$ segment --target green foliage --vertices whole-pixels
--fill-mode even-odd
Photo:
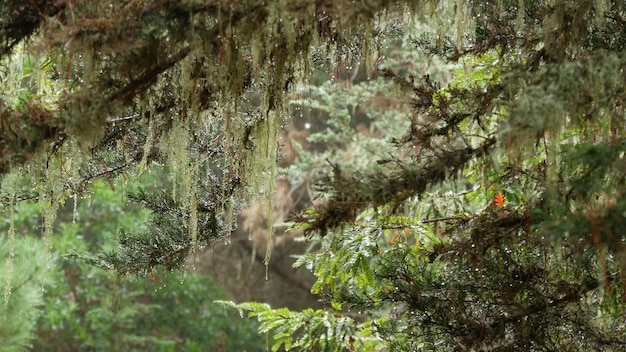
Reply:
[[[375,228],[356,228],[351,230],[351,236],[329,236],[329,243],[323,246],[320,251],[302,256],[294,265],[299,266],[305,264],[311,269],[315,268],[314,272],[317,278],[317,282],[312,288],[312,293],[320,293],[326,290],[331,294],[351,294],[368,296],[371,292],[360,292],[354,289],[373,285],[373,275],[370,265],[371,257],[377,255],[379,251],[377,240],[383,234]],[[342,301],[331,301],[335,309],[341,309]]]
[[[5,298],[0,304],[0,318],[3,323],[0,326],[0,337],[3,351],[24,351],[31,347],[35,331],[37,320],[41,313],[41,307],[43,303],[43,281],[39,273],[42,264],[32,259],[37,257],[42,251],[41,243],[32,238],[8,241],[6,236],[0,236],[0,257],[7,259],[0,262],[0,281],[5,291]],[[9,260],[11,250],[17,254]]]
[[[3,349],[20,350],[30,346],[37,350],[63,351],[70,350],[135,351],[139,350],[170,351],[241,350],[256,351],[263,350],[263,338],[256,333],[257,326],[249,323],[232,324],[233,313],[224,311],[212,301],[227,298],[226,292],[209,277],[191,273],[152,271],[148,278],[124,277],[112,271],[102,270],[97,258],[88,255],[94,251],[115,248],[115,234],[121,229],[146,232],[151,212],[128,203],[128,198],[120,189],[138,187],[137,183],[117,183],[114,191],[109,185],[99,182],[91,190],[89,199],[76,199],[76,205],[71,201],[59,212],[49,269],[43,270],[43,263],[31,259],[42,256],[45,251],[34,232],[41,220],[40,204],[21,203],[13,215],[13,226],[18,234],[12,244],[3,237],[1,241],[3,257],[8,257],[9,246],[14,245],[15,251],[10,294],[0,308],[3,318],[2,331]],[[10,271],[2,266],[2,283],[6,283],[5,277]],[[143,180],[143,184],[156,183],[155,177]]]
[[[258,324],[248,321],[232,324],[236,316],[229,311],[223,309],[212,301],[221,298],[226,298],[227,294],[222,288],[213,283],[211,277],[196,275],[188,275],[182,280],[178,279],[174,274],[166,278],[162,288],[155,293],[153,303],[160,308],[154,313],[154,319],[145,327],[146,331],[153,329],[159,329],[164,336],[175,336],[178,341],[184,341],[176,346],[176,350],[183,351],[229,350],[234,351],[264,351],[264,338],[258,332]],[[176,322],[163,327],[158,325],[166,321]]]
[[[226,181],[215,178],[209,179],[199,179],[195,177],[189,180],[194,184],[186,186],[196,188],[198,194],[203,194],[203,198],[193,204],[194,212],[188,212],[190,205],[189,199],[177,200],[168,189],[150,192],[141,186],[135,191],[128,194],[128,199],[152,212],[148,226],[141,229],[121,229],[117,236],[117,247],[104,252],[89,261],[107,270],[114,269],[120,274],[134,274],[147,275],[158,267],[168,271],[184,268],[187,257],[198,248],[204,248],[226,238],[234,227],[234,212],[239,210],[237,204],[231,205],[229,210],[220,200],[229,194],[233,197],[234,185],[229,184],[215,185]],[[197,228],[196,236],[190,236],[191,228]]]
[[[243,311],[249,312],[248,317],[257,317],[261,324],[260,331],[265,332],[272,332],[274,342],[270,349],[277,352],[282,346],[287,350],[298,349],[310,351],[334,351],[355,350],[382,351],[379,338],[376,333],[376,328],[370,323],[360,324],[351,318],[340,316],[328,311],[308,309],[300,312],[294,312],[285,308],[279,309],[272,309],[266,304],[250,302],[240,304],[224,301],[218,301],[221,305],[238,309],[243,317]]]

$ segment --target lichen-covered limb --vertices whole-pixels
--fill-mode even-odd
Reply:
[[[414,163],[403,163],[387,175],[378,171],[368,174],[361,174],[353,176],[345,176],[338,165],[332,163],[333,171],[333,178],[329,177],[324,183],[328,185],[324,190],[331,194],[330,198],[321,206],[317,209],[315,215],[309,219],[300,219],[304,222],[308,223],[307,232],[320,232],[323,236],[330,230],[338,228],[344,224],[355,220],[358,214],[368,207],[376,207],[388,204],[397,206],[410,197],[421,195],[428,187],[444,181],[450,175],[457,174],[473,158],[485,156],[497,142],[492,138],[487,140],[478,147],[468,147],[443,153],[425,166]]]

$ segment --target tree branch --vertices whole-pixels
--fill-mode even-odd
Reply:
[[[185,58],[190,53],[191,49],[190,47],[186,47],[172,57],[164,63],[143,74],[141,77],[133,81],[124,87],[106,97],[108,102],[112,102],[127,97],[132,94],[137,90],[141,88],[144,88],[157,79],[158,75],[166,71]]]
[[[481,145],[475,148],[471,147],[443,152],[431,162],[419,168],[414,165],[400,166],[396,174],[389,176],[379,173],[360,175],[358,180],[343,176],[338,165],[332,164],[334,177],[325,181],[331,184],[329,191],[334,193],[327,203],[318,209],[318,213],[312,218],[301,218],[297,221],[309,223],[306,233],[318,231],[322,237],[331,229],[339,227],[343,224],[354,220],[360,211],[368,206],[376,207],[387,204],[398,205],[412,197],[423,193],[429,186],[444,181],[448,175],[455,173],[474,157],[486,155],[496,142],[495,138],[489,138]]]

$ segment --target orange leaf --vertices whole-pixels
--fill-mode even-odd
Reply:
[[[498,192],[494,197],[494,201],[497,206],[501,208],[504,207],[505,203],[505,197],[502,193]]]

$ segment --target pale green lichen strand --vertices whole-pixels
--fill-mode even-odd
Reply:
[[[7,180],[7,189],[10,202],[9,207],[9,228],[7,233],[7,237],[9,245],[9,254],[5,261],[6,265],[6,285],[4,293],[4,304],[7,305],[12,291],[12,282],[14,270],[15,246],[15,226],[14,222],[15,212],[14,208],[15,206],[15,196],[16,192],[14,179],[15,175],[11,174]]]
[[[154,120],[150,119],[148,123],[146,140],[143,147],[143,153],[141,161],[139,165],[139,175],[145,170],[149,170],[148,159],[151,152],[155,145],[155,133],[156,135],[154,124]]]
[[[190,162],[188,152],[189,138],[185,118],[181,116],[175,116],[173,120],[172,126],[166,136],[164,136],[161,149],[165,151],[168,166],[174,182],[172,189],[174,199],[180,199],[184,202],[191,183],[189,166]],[[182,194],[178,193],[182,190]]]
[[[166,153],[168,166],[174,183],[172,187],[172,192],[174,199],[180,201],[188,219],[186,224],[190,234],[192,242],[192,251],[195,252],[198,244],[198,221],[197,184],[195,181],[198,176],[199,161],[195,159],[189,153],[190,131],[195,130],[195,126],[190,126],[195,123],[195,119],[178,116],[173,120],[173,125],[166,137],[163,140],[161,147]]]
[[[43,180],[40,195],[40,202],[42,209],[43,220],[44,266],[42,273],[43,277],[42,283],[45,282],[46,276],[51,264],[51,256],[53,244],[53,239],[54,225],[57,215],[59,204],[63,199],[63,189],[62,156],[51,156],[47,161],[47,167],[43,176]]]

